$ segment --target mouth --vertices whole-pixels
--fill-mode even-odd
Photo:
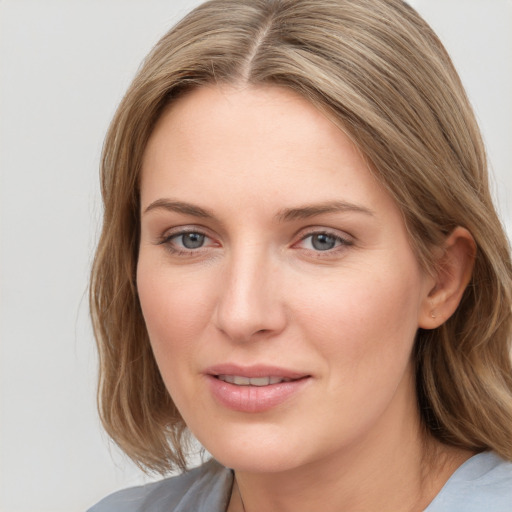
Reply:
[[[284,377],[274,376],[252,377],[248,377],[237,375],[225,375],[221,374],[214,377],[224,382],[238,386],[255,386],[260,387],[283,383],[284,382],[290,382],[299,379],[295,379]]]
[[[212,396],[221,407],[244,413],[264,413],[287,403],[299,397],[304,390],[308,388],[312,381],[312,375],[302,372],[298,372],[290,369],[265,365],[241,366],[233,364],[222,364],[211,367],[205,372]]]
[[[281,367],[265,365],[259,365],[243,366],[229,363],[212,366],[206,369],[205,373],[211,377],[226,383],[238,386],[252,386],[261,387],[296,381],[310,377],[307,373]]]

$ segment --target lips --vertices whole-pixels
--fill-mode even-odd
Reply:
[[[216,402],[223,407],[236,411],[250,413],[265,412],[290,401],[303,390],[311,379],[310,375],[283,368],[264,366],[241,367],[236,365],[222,365],[209,368],[205,372],[212,395]]]

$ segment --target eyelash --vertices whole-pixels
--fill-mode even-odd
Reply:
[[[191,249],[178,247],[172,241],[185,235],[200,235],[206,239],[211,240],[211,238],[207,234],[200,230],[196,229],[183,229],[177,232],[174,232],[169,235],[164,236],[158,241],[158,245],[164,245],[167,250],[173,254],[180,256],[192,256],[196,255],[200,252],[205,250],[206,248],[202,246],[195,249]]]
[[[332,239],[336,245],[332,248],[323,250],[316,249],[302,248],[305,250],[310,251],[314,253],[316,257],[326,257],[337,254],[341,250],[343,250],[347,247],[353,245],[353,241],[330,231],[324,230],[313,230],[302,236],[298,243],[304,242],[308,239],[312,239],[316,236],[324,236]]]
[[[168,251],[177,256],[194,256],[208,248],[203,246],[196,248],[185,248],[177,247],[172,241],[186,235],[198,235],[203,237],[207,240],[213,240],[206,233],[198,229],[183,229],[162,237],[157,243],[165,246]],[[294,247],[310,238],[317,236],[325,236],[333,239],[336,245],[332,248],[323,250],[297,247],[299,249],[314,253],[316,257],[327,257],[335,254],[349,246],[353,246],[353,241],[336,234],[330,231],[324,230],[313,230],[303,235],[298,242],[294,243],[292,247]]]

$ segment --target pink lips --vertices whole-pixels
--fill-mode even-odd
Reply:
[[[221,405],[236,411],[254,413],[266,411],[283,403],[299,392],[310,379],[309,375],[281,368],[269,366],[255,366],[245,367],[229,364],[211,366],[205,372],[213,396]],[[270,377],[268,384],[264,384],[266,378]],[[248,380],[250,379],[258,385],[252,385]]]

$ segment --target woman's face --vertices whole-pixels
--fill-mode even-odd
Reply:
[[[167,388],[188,426],[210,453],[227,466],[242,470],[277,471],[291,469],[382,442],[390,436],[401,437],[417,423],[411,352],[416,332],[426,314],[433,280],[422,272],[409,245],[403,219],[392,199],[373,177],[363,156],[339,129],[303,98],[279,87],[210,87],[194,90],[167,110],[158,122],[144,155],[141,189],[141,237],[137,276],[140,301],[155,356]]]

